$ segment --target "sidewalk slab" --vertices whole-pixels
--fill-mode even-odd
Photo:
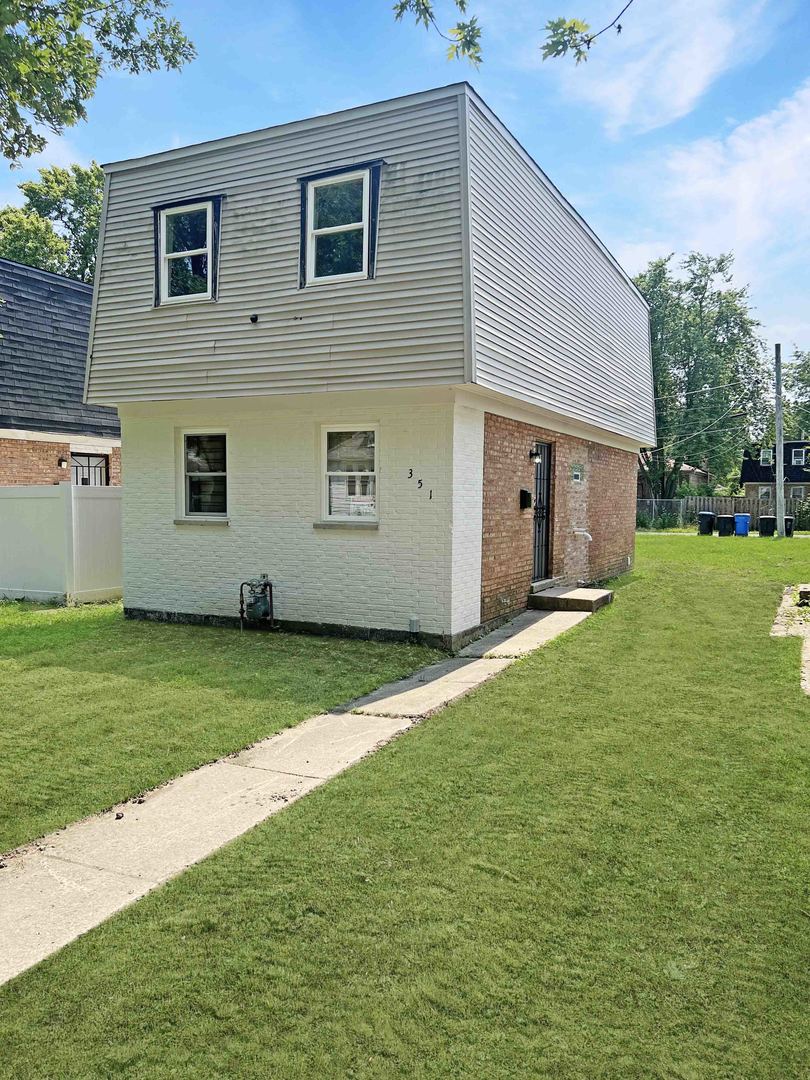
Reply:
[[[589,617],[590,611],[527,611],[503,626],[461,650],[459,655],[463,657],[502,658],[519,658],[527,655]]]
[[[332,713],[314,717],[260,742],[228,759],[236,765],[324,779],[331,777],[373,751],[411,725],[411,719],[349,713],[337,714]]]
[[[513,663],[512,659],[469,659],[460,657],[429,666],[410,678],[383,687],[369,695],[351,704],[352,711],[364,714],[375,714],[380,716],[418,719],[429,715],[456,699],[468,693]]]
[[[128,802],[100,816],[87,819],[47,838],[40,846],[45,854],[99,869],[161,883],[201,859],[319,784],[321,780],[244,768],[220,760],[186,774],[145,795],[143,804]]]
[[[0,956],[0,985],[37,963],[142,896],[154,886],[152,882],[51,858],[36,852],[29,857],[10,861],[0,874],[0,922],[2,926]]]

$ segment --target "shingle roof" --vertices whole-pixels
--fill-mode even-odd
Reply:
[[[784,442],[784,477],[786,482],[801,483],[810,483],[810,441],[804,440]],[[775,455],[775,448],[771,446],[773,464],[764,466],[760,462],[760,447],[756,447],[752,450],[744,452],[741,470],[740,483],[759,483],[764,484],[775,483],[776,478]],[[792,452],[794,448],[804,448],[806,452],[805,457],[807,465],[792,465]]]
[[[0,428],[118,437],[121,432],[117,412],[114,408],[83,404],[84,377],[92,292],[92,288],[80,282],[0,258],[0,311]]]

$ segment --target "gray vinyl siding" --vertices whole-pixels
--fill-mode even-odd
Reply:
[[[649,446],[655,439],[647,305],[602,246],[521,149],[470,96],[468,100],[468,140],[472,282],[474,381],[482,386],[584,423],[623,435]]]
[[[88,401],[99,403],[214,396],[255,395],[462,383],[465,357],[462,240],[461,127],[464,87],[451,87],[442,92],[347,112],[111,167],[88,380]],[[376,277],[299,289],[300,176],[377,158],[383,158]],[[223,194],[218,300],[154,308],[153,205],[187,198]]]

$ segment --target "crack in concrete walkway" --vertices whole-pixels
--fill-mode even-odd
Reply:
[[[373,752],[421,720],[481,685],[514,662],[587,617],[583,612],[527,612],[463,650],[459,656],[430,666],[399,682],[390,684],[327,714],[315,716],[239,752],[186,773],[141,796],[48,835],[0,859],[7,864],[0,872],[0,984],[8,981],[146,894]]]

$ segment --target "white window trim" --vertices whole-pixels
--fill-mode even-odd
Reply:
[[[770,486],[760,486],[758,492],[758,497],[760,501],[770,501],[771,497],[771,490]]]
[[[771,466],[773,462],[772,449],[762,448],[760,452],[760,465],[767,466]]]
[[[324,424],[321,428],[321,452],[320,465],[322,494],[321,505],[321,520],[325,522],[343,522],[347,523],[370,522],[379,522],[380,469],[379,454],[379,424],[358,422],[350,424]],[[374,431],[374,462],[375,468],[373,472],[345,473],[347,472],[331,473],[327,471],[327,437],[329,432],[355,432],[358,431]],[[373,476],[375,480],[375,511],[373,515],[338,515],[329,513],[329,480],[330,476],[350,477]]]
[[[164,305],[208,300],[212,299],[213,251],[213,200],[205,200],[197,202],[168,207],[159,211],[159,263],[160,305]],[[166,249],[166,224],[169,216],[206,209],[206,247],[187,251],[168,253]],[[203,292],[171,297],[168,289],[169,279],[168,270],[170,260],[202,254],[207,255],[207,290]]]
[[[230,432],[226,429],[213,429],[209,426],[200,428],[182,429],[178,432],[177,517],[174,521],[193,522],[227,522],[229,517],[230,491]],[[226,498],[225,511],[221,513],[198,513],[188,511],[188,474],[186,468],[186,436],[220,435],[225,437],[225,473],[211,473],[210,475],[224,475],[226,479]]]
[[[805,487],[800,485],[801,486],[791,486],[791,493],[790,497],[797,500],[804,501],[805,495]],[[802,493],[799,495],[795,494],[797,491]]]
[[[306,214],[306,286],[326,284],[368,278],[369,225],[370,219],[370,169],[367,168],[307,181]],[[343,225],[314,229],[314,212],[315,192],[317,188],[355,180],[363,179],[362,221]],[[317,237],[355,230],[362,226],[363,231],[362,246],[362,270],[355,272],[337,275],[315,276],[315,250]]]
[[[792,453],[792,465],[796,466],[797,465],[804,466],[805,462],[805,448],[793,448]]]

